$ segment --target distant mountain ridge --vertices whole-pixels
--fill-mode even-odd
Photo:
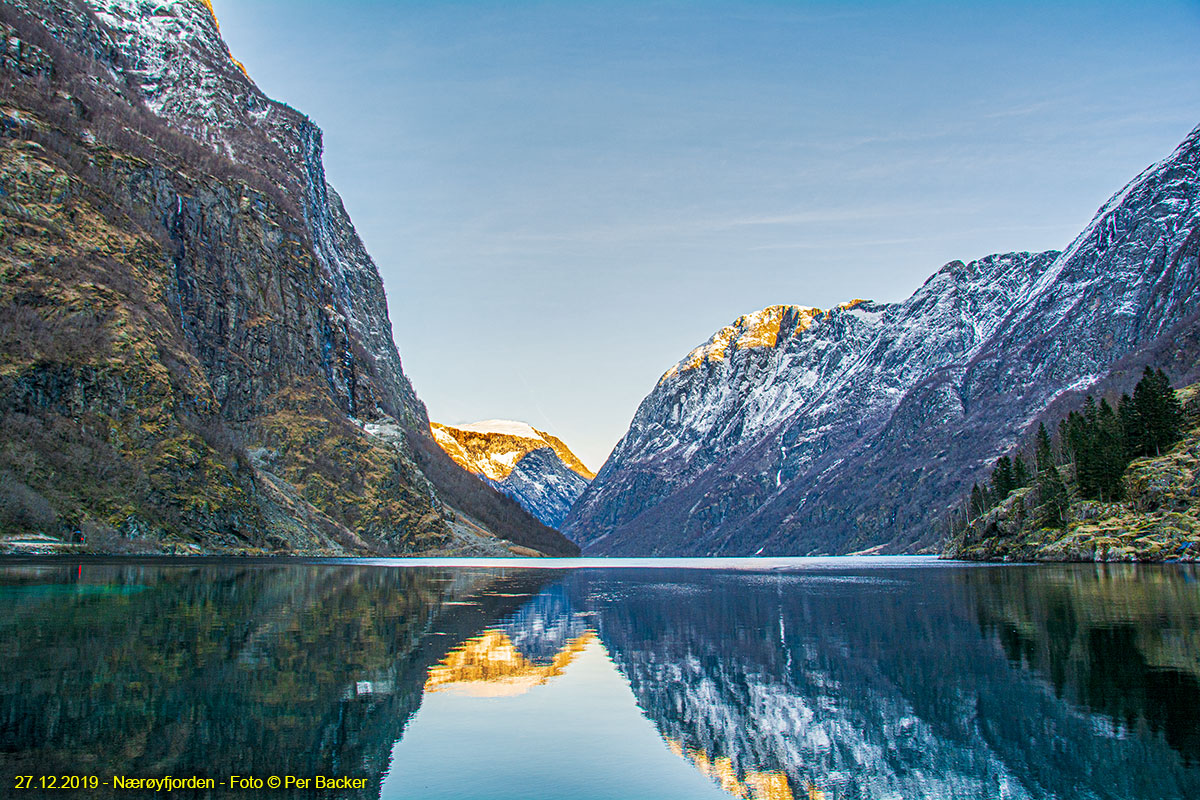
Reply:
[[[573,508],[563,530],[589,553],[652,555],[778,555],[933,549],[939,542],[938,521],[963,490],[1051,404],[1066,394],[1097,386],[1131,388],[1136,363],[1161,361],[1179,382],[1197,375],[1198,253],[1200,249],[1197,196],[1200,129],[1195,129],[1171,156],[1145,170],[1105,204],[1085,231],[1062,253],[1012,253],[947,264],[902,304],[858,301],[823,312],[804,306],[777,306],[740,318],[667,371],[640,406],[626,435]]]
[[[435,440],[458,465],[481,477],[494,487],[512,498],[546,525],[558,529],[573,503],[595,476],[559,438],[524,423],[506,420],[488,420],[483,422],[452,426],[432,422],[430,428]]]

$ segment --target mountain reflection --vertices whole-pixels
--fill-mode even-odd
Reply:
[[[456,644],[509,614],[546,581],[532,570],[506,575],[481,571],[393,570],[344,567],[88,566],[84,567],[0,570],[0,678],[0,766],[7,780],[13,774],[110,776],[349,775],[371,778],[364,792],[338,791],[329,795],[377,797],[380,778],[388,768],[391,747],[419,706],[428,670]]]
[[[577,594],[591,596],[602,639],[642,707],[669,745],[736,797],[755,797],[754,776],[786,774],[790,796],[944,798],[1200,797],[1200,777],[1190,756],[1200,710],[1193,693],[1200,652],[1198,598],[1190,570],[1143,570],[1120,582],[1097,578],[1094,568],[998,568],[889,570],[795,575],[628,573],[616,584],[599,573],[574,577]],[[1026,638],[1026,649],[1044,656],[1016,664],[989,619],[1003,613]],[[1070,634],[1053,626],[1069,616],[1080,623]],[[1068,616],[1057,598],[1065,593],[1073,605]]]
[[[578,654],[582,652],[595,638],[595,632],[588,630],[568,642],[543,665],[525,657],[503,630],[488,630],[457,647],[439,663],[430,668],[424,687],[425,692],[436,692],[448,689],[476,696],[508,696],[521,694],[562,674]]]
[[[712,759],[704,751],[686,748],[679,742],[667,737],[666,743],[669,750],[677,756],[686,759],[704,775],[719,785],[723,790],[736,797],[752,800],[793,800],[793,795],[786,775],[781,772],[762,772],[750,771],[740,778],[729,757]],[[814,800],[823,800],[824,794],[814,787],[810,787],[808,796]]]
[[[468,703],[525,702],[563,719],[572,709],[553,707],[551,687],[595,673],[573,671],[584,651],[608,654],[588,668],[620,672],[639,711],[657,730],[666,760],[681,759],[728,796],[757,800],[877,798],[1179,798],[1200,796],[1200,597],[1194,569],[1179,567],[870,567],[859,561],[842,568],[770,573],[706,570],[585,569],[572,571],[277,565],[5,567],[0,575],[0,765],[7,774],[190,775],[351,775],[371,778],[367,790],[330,796],[378,797],[397,744],[428,693],[466,694]],[[511,757],[536,766],[555,754],[524,752],[514,730]],[[597,755],[595,798],[605,797],[602,776],[624,768]],[[532,781],[520,797],[554,797]]]

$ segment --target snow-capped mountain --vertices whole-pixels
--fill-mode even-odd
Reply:
[[[801,306],[777,306],[737,319],[666,372],[641,405],[626,435],[573,509],[563,529],[587,551],[626,554],[792,554],[849,552],[878,547],[899,550],[936,544],[935,524],[961,492],[1021,436],[1029,424],[1063,393],[1116,386],[1134,362],[1164,363],[1181,380],[1197,370],[1198,266],[1197,181],[1200,141],[1198,128],[1167,158],[1143,172],[1102,207],[1089,227],[1064,252],[1012,253],[945,265],[906,301],[890,305],[857,301],[825,311]]]
[[[511,497],[546,525],[559,528],[573,503],[595,476],[559,438],[521,422],[505,420],[488,420],[454,427],[432,422],[430,427],[435,440],[450,457],[463,468],[480,476],[490,484]]]

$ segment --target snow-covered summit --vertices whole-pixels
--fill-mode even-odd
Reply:
[[[542,436],[536,430],[526,423],[512,420],[491,419],[472,423],[452,426],[460,430],[481,433],[489,433],[538,440],[542,440]]]
[[[556,528],[561,525],[574,501],[594,475],[559,438],[519,421],[493,419],[464,425],[452,426],[431,422],[430,429],[436,442],[455,462],[514,499],[544,523]]]

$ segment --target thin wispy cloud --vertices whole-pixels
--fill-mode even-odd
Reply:
[[[995,111],[984,115],[984,119],[999,119],[1028,116],[1050,109],[1054,108],[1059,105],[1060,101],[1043,100],[1034,102]]]

